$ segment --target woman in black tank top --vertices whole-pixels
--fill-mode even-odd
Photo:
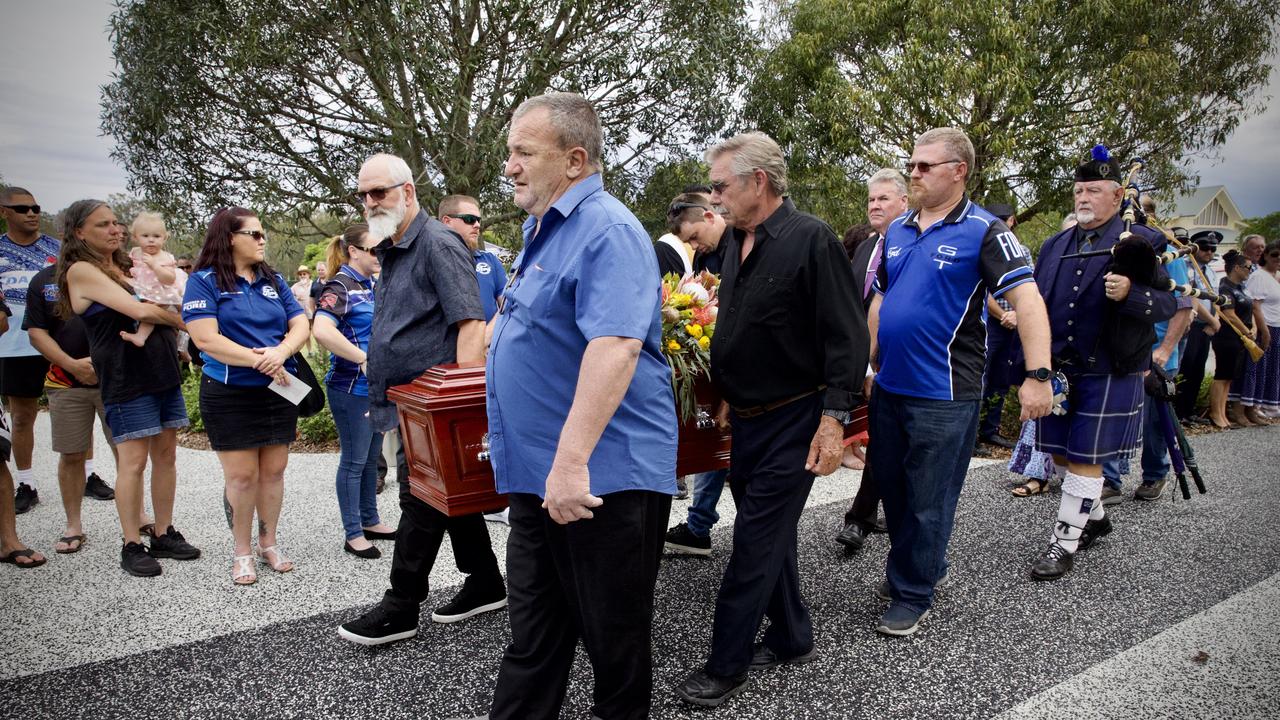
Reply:
[[[156,576],[162,572],[156,558],[197,559],[201,552],[187,543],[171,522],[176,484],[176,429],[188,424],[182,397],[174,328],[182,325],[179,315],[135,299],[129,280],[129,261],[122,249],[124,231],[110,207],[98,200],[82,200],[72,204],[63,215],[63,239],[58,268],[59,314],[67,318],[73,313],[83,316],[89,334],[91,358],[99,380],[109,428],[118,452],[116,502],[124,542],[121,564],[125,571],[136,576]],[[149,458],[152,463],[152,501],[157,531],[149,547],[141,544],[140,529],[144,473]],[[138,322],[150,322],[157,327],[140,349],[121,337],[121,333],[134,330]]]

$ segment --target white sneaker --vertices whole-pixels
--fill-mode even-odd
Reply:
[[[491,513],[485,513],[483,517],[485,521],[509,525],[509,507],[502,510],[502,511]]]

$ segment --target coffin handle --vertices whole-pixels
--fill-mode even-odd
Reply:
[[[477,460],[481,462],[487,462],[491,459],[490,450],[489,434],[485,433],[481,439],[481,444],[482,450],[476,454]]]

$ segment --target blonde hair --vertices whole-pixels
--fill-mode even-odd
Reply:
[[[348,227],[341,235],[337,235],[330,239],[326,249],[326,255],[324,280],[330,280],[337,275],[343,265],[351,261],[351,256],[349,250],[352,245],[359,245],[369,230],[367,224],[359,223]]]
[[[163,215],[157,212],[145,211],[138,214],[134,219],[130,225],[129,231],[131,236],[137,233],[137,229],[141,224],[154,223],[160,226],[162,233],[167,234],[167,229]]]
[[[965,177],[967,180],[971,176],[975,160],[975,152],[973,144],[965,132],[959,129],[951,127],[942,127],[929,130],[917,137],[915,141],[915,146],[942,144],[953,158],[965,163]]]

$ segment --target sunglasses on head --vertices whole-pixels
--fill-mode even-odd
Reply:
[[[704,211],[708,211],[711,209],[704,205],[692,203],[686,203],[680,202],[671,205],[668,211],[668,216],[674,216],[688,209],[692,209],[696,208]]]
[[[356,201],[363,203],[366,197],[375,202],[381,202],[389,191],[407,184],[406,181],[389,186],[365,190],[357,190],[354,194]]]
[[[255,231],[242,230],[238,230],[231,233],[234,234],[244,235],[250,237],[257,241],[263,242],[267,240],[267,236],[265,232],[254,230]]]
[[[906,163],[905,168],[906,174],[911,175],[917,168],[922,175],[927,174],[935,167],[943,165],[964,162],[956,159],[952,159],[936,163],[932,163],[921,161],[910,161]]]
[[[12,210],[18,214],[34,214],[39,215],[41,212],[41,205],[14,205],[4,205],[3,207]]]
[[[452,214],[447,216],[459,220],[468,225],[475,225],[480,223],[482,219],[481,216],[473,214]]]

